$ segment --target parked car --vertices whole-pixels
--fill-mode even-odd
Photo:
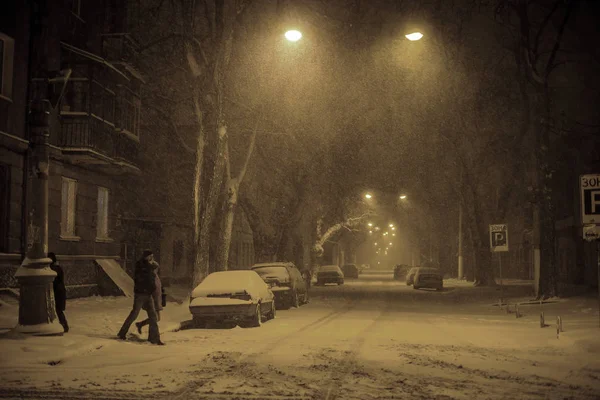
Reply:
[[[257,273],[269,287],[274,294],[278,307],[283,308],[297,307],[308,302],[308,295],[307,280],[293,263],[282,263],[264,263],[252,265],[251,269]]]
[[[340,268],[336,265],[325,265],[320,267],[317,273],[317,278],[316,285],[323,285],[327,283],[336,283],[341,286],[344,282],[344,274]]]
[[[342,271],[344,275],[344,277],[349,278],[358,278],[359,276],[359,271],[358,267],[354,264],[347,264],[342,266]]]
[[[263,321],[275,318],[276,313],[275,298],[273,293],[267,285],[255,271],[240,270],[236,271],[224,271],[211,273],[192,291],[189,308],[196,326],[204,326],[209,322],[235,322],[244,327],[260,327]]]
[[[408,272],[406,276],[406,285],[410,286],[411,285],[414,283],[414,277],[417,271],[418,267],[412,267]]]
[[[441,272],[437,269],[433,268],[419,267],[415,273],[413,285],[413,289],[426,288],[432,288],[441,291],[443,288],[443,278]]]
[[[411,267],[411,266],[404,264],[397,264],[394,268],[394,279],[397,280],[402,280],[406,278],[409,271],[410,271]]]

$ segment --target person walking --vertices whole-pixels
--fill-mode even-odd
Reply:
[[[69,332],[69,326],[64,312],[66,308],[66,288],[64,280],[64,271],[57,261],[55,253],[51,252],[47,255],[52,261],[49,267],[57,274],[53,282],[53,287],[55,306],[58,319],[63,328],[65,333]]]
[[[153,252],[150,250],[144,250],[141,259],[136,262],[134,276],[134,299],[132,309],[130,313],[124,322],[117,336],[121,339],[126,341],[126,336],[132,323],[136,320],[139,314],[142,309],[146,310],[149,321],[149,335],[148,339],[152,344],[165,345],[160,339],[160,334],[158,326],[158,318],[154,303],[153,296],[156,287],[153,258]]]
[[[152,295],[153,301],[157,316],[157,321],[160,321],[160,312],[163,308],[162,301],[162,296],[163,292],[162,283],[160,277],[160,267],[158,263],[154,260],[150,263],[154,266],[155,284],[155,289]],[[146,319],[140,322],[135,323],[138,333],[142,335],[142,328],[145,326],[150,324],[150,318],[146,318]]]

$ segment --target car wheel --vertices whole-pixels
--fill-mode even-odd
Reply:
[[[344,281],[340,281],[339,283],[338,281],[338,285],[343,285],[344,283]]]
[[[292,294],[292,296],[290,300],[291,306],[295,308],[299,308],[300,305],[299,300],[298,294],[296,290],[294,290]]]
[[[193,323],[194,327],[199,328],[206,328],[207,324],[207,321],[204,319],[203,318],[194,316],[193,319]]]
[[[420,288],[417,286],[413,286],[413,290],[414,288],[416,290]]]
[[[438,287],[437,289],[436,287],[436,291],[443,291],[443,287]]]
[[[276,308],[275,301],[272,302],[272,307],[271,311],[267,314],[267,319],[270,320],[274,319],[276,316]]]
[[[256,309],[255,315],[251,318],[247,326],[250,327],[259,327],[263,324],[262,323],[261,305],[257,304]]]

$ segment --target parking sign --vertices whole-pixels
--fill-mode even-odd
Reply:
[[[492,252],[504,252],[508,251],[508,233],[506,224],[493,224],[489,225],[490,239],[490,247]]]

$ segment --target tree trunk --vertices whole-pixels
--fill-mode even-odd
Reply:
[[[201,222],[201,227],[196,252],[196,259],[193,278],[194,286],[198,285],[210,271],[210,244],[212,225],[219,201],[219,196],[221,192],[224,173],[224,163],[225,159],[224,155],[227,131],[225,126],[218,126],[218,139],[217,150],[215,154],[215,161],[212,172],[209,191],[206,200],[206,206],[202,215]]]
[[[239,186],[237,179],[229,179],[227,183],[227,199],[225,205],[225,212],[220,237],[220,241],[218,249],[217,262],[215,266],[215,271],[223,271],[228,270],[229,257],[232,238],[232,232],[235,213],[235,209],[237,205]]]
[[[203,259],[203,254],[202,247],[200,243],[201,233],[201,229],[200,216],[202,211],[201,190],[201,181],[204,158],[204,134],[203,127],[200,126],[197,140],[196,157],[196,161],[194,175],[193,198],[194,204],[194,250],[195,252],[194,263],[192,271],[192,280],[194,287],[198,285],[207,274],[207,270],[203,269],[203,266],[208,265],[208,261]]]
[[[533,128],[536,130],[536,149],[538,162],[537,197],[537,207],[539,207],[539,220],[538,233],[540,249],[540,276],[539,283],[538,298],[544,298],[553,297],[558,295],[558,270],[555,255],[555,218],[552,189],[552,167],[553,161],[550,154],[550,143],[547,123]],[[538,93],[537,98],[543,97],[544,110],[539,113],[544,116],[549,120],[550,115],[550,100],[548,90],[546,87],[545,90]],[[538,100],[538,104],[543,103]]]

